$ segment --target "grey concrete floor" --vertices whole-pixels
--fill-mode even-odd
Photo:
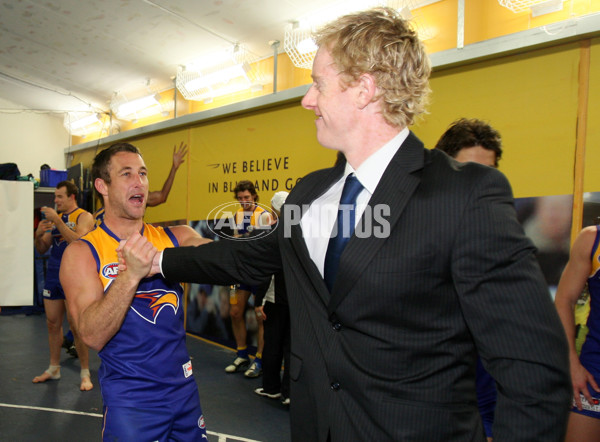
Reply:
[[[79,392],[79,361],[62,351],[61,367],[61,380],[35,384],[30,381],[47,368],[49,359],[45,316],[41,314],[16,314],[5,308],[0,317],[0,441],[101,441],[102,402],[97,373],[100,361],[95,351],[90,350],[90,365],[95,388],[88,392]],[[289,411],[277,401],[259,397],[252,391],[261,385],[261,379],[247,379],[241,374],[226,374],[224,368],[236,357],[233,351],[188,335],[187,344],[193,362],[195,379],[197,383],[210,441],[215,442],[252,441],[277,442],[290,440]]]

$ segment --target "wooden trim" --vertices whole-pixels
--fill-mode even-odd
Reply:
[[[587,137],[588,104],[589,90],[590,65],[591,51],[591,39],[581,40],[580,53],[580,59],[578,81],[578,101],[577,118],[576,143],[574,169],[573,210],[573,215],[571,233],[571,244],[572,244],[582,228],[583,208],[584,171],[585,161],[585,153]]]

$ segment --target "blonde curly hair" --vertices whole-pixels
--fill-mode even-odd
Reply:
[[[431,71],[430,62],[423,45],[407,20],[403,19],[398,12],[390,8],[382,7],[343,16],[319,29],[314,37],[317,45],[328,50],[341,75],[342,87],[353,85],[364,72],[374,76],[379,91],[374,101],[382,97],[382,115],[391,126],[401,127],[409,126],[419,114],[424,113],[430,91],[428,79]]]

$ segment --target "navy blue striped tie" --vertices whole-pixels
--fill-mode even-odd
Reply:
[[[346,179],[340,200],[340,204],[337,215],[337,219],[330,238],[325,258],[324,269],[324,277],[326,284],[330,291],[332,290],[338,269],[341,255],[347,243],[354,232],[355,226],[355,218],[356,200],[363,187],[354,174],[350,174]]]

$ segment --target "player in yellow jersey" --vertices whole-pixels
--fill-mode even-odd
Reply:
[[[165,228],[152,226],[143,222],[148,196],[147,169],[137,148],[127,143],[118,143],[97,154],[92,170],[96,190],[102,197],[105,209],[104,222],[94,230],[69,246],[64,254],[63,261],[72,271],[61,270],[60,276],[72,316],[84,342],[98,351],[101,362],[99,377],[104,405],[103,440],[176,440],[197,441],[206,440],[206,431],[191,362],[185,343],[185,331],[183,325],[183,291],[181,285],[166,280],[159,275],[146,279],[154,253],[166,247],[196,245],[208,242],[187,225]],[[122,250],[128,268],[118,271],[117,248],[125,240],[129,240]]]
[[[62,329],[65,312],[65,296],[59,280],[59,270],[61,266],[64,252],[68,244],[76,240],[94,227],[93,218],[91,214],[77,206],[77,187],[71,181],[61,181],[56,186],[54,202],[57,210],[49,207],[41,207],[44,218],[39,224],[35,234],[35,246],[39,253],[43,254],[51,247],[43,293],[50,351],[50,365],[46,371],[33,379],[33,383],[42,383],[48,380],[60,380],[60,353],[63,336]],[[80,389],[84,391],[93,389],[93,385],[90,378],[88,348],[80,340],[75,329],[73,329],[74,340],[81,367],[81,382]],[[74,270],[68,267],[64,270],[70,272]],[[69,322],[73,328],[72,320],[69,316]]]
[[[565,330],[569,344],[570,368],[573,391],[573,406],[571,410],[566,438],[567,442],[600,440],[600,246],[600,224],[583,228],[572,245],[569,260],[562,274],[556,293],[555,304]],[[586,284],[590,295],[590,311],[587,321],[588,333],[578,355],[576,348],[575,317],[575,306]]]
[[[246,307],[251,294],[255,288],[246,284],[238,284],[231,290],[235,290],[230,297],[230,314],[233,332],[236,343],[236,359],[224,369],[228,373],[233,373],[244,371],[244,376],[248,378],[255,378],[262,375],[262,354],[264,346],[264,325],[261,317],[250,310],[250,314],[256,315],[257,327],[257,348],[254,361],[250,363],[247,346]],[[250,235],[253,230],[271,224],[269,213],[257,204],[259,197],[253,183],[248,180],[239,181],[233,191],[236,199],[241,206],[235,214],[235,225],[234,236],[241,237]]]

